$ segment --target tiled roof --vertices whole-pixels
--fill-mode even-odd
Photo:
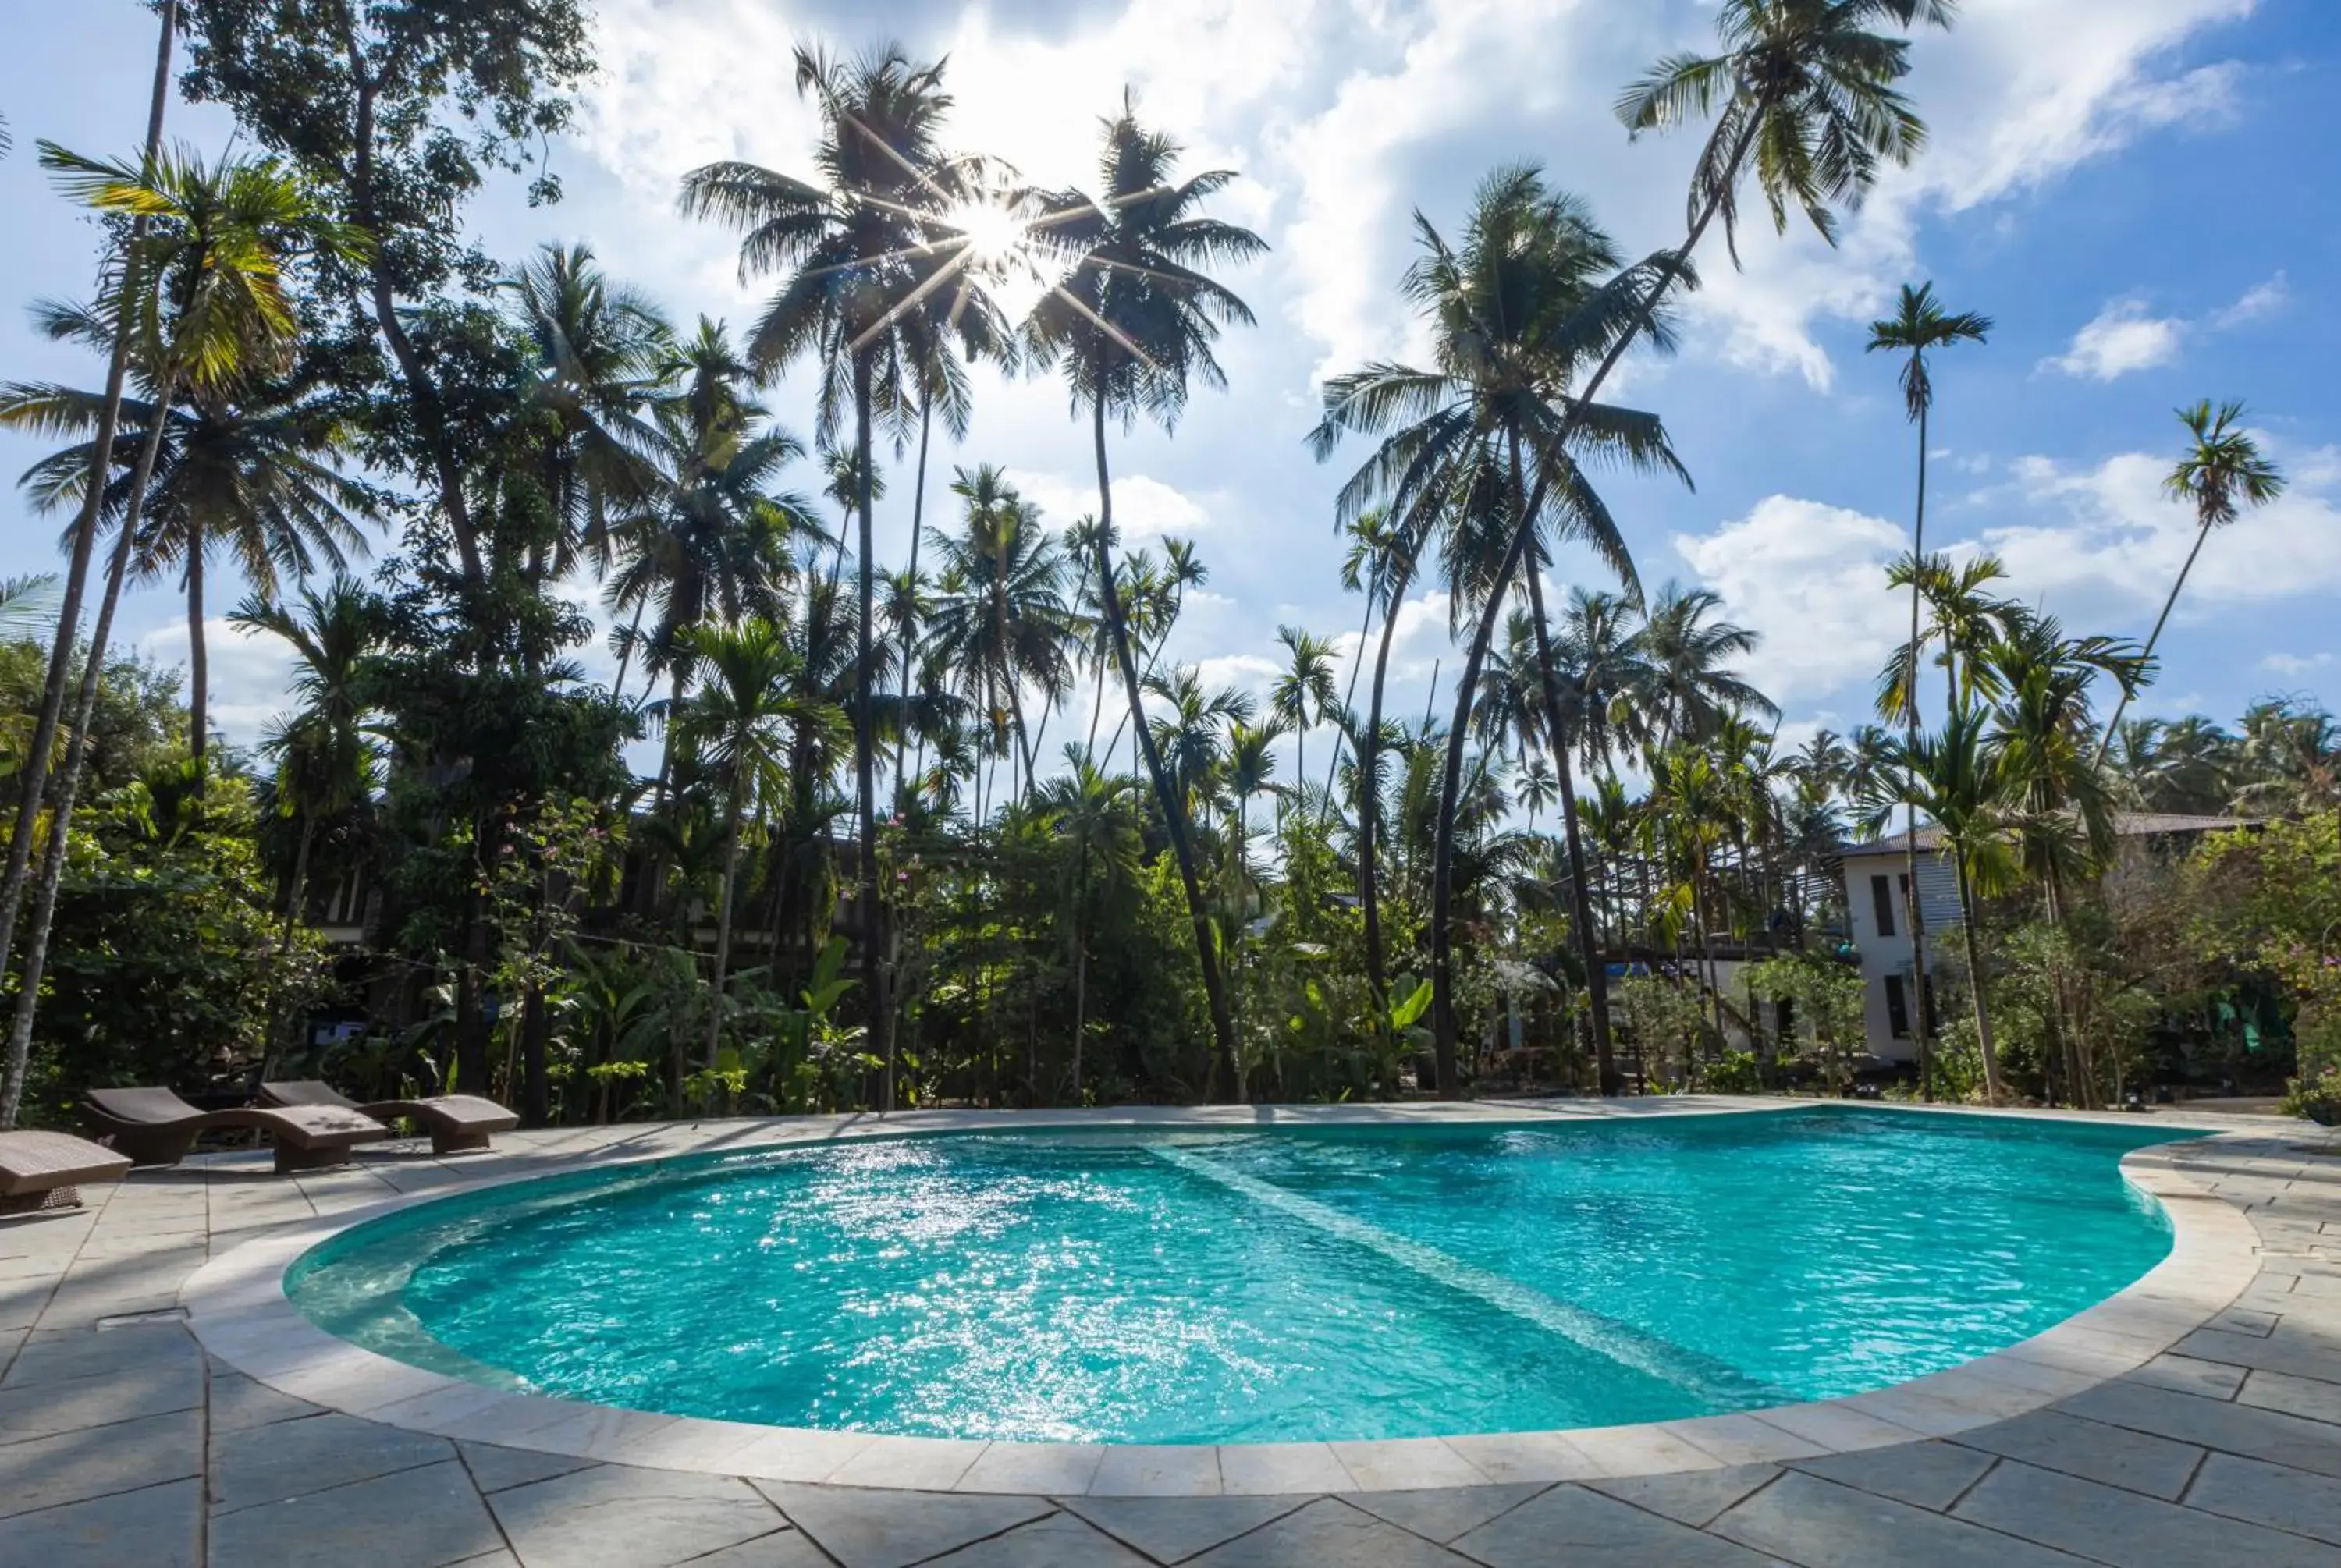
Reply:
[[[2250,826],[2253,819],[2215,816],[2164,813],[2115,813],[2113,828],[2117,838],[2136,838],[2202,833]],[[1897,833],[1873,841],[1843,843],[1838,849],[1841,855],[1905,854],[1906,835]],[[1915,836],[1916,848],[1924,853],[1938,848],[1940,829],[1928,825],[1918,829]]]

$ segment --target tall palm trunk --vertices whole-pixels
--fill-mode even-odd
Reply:
[[[886,921],[880,903],[874,804],[872,610],[874,600],[873,571],[872,367],[867,354],[856,356],[853,371],[857,450],[858,578],[857,675],[854,722],[860,839],[859,900],[862,916],[862,965],[870,1042],[882,1063],[883,1111],[893,1110],[895,1060],[885,970],[882,958]]]
[[[912,518],[908,571],[914,600],[923,513],[923,501],[932,411],[927,399],[922,398],[921,407],[921,431],[912,501]],[[898,798],[907,793],[903,764],[904,741],[911,725],[911,705],[915,613],[905,613],[902,637],[902,667],[900,675],[904,702],[903,712],[898,716],[898,729],[893,757],[895,782]],[[891,1083],[887,1094],[887,1104],[892,1107]]]
[[[1355,689],[1363,668],[1362,650],[1365,638],[1370,633],[1376,607],[1373,594],[1368,592],[1365,617],[1361,623],[1360,657],[1354,664],[1342,701],[1340,719],[1336,725],[1331,761],[1329,765],[1328,784],[1324,806],[1320,814],[1320,828],[1323,827],[1330,812],[1337,789],[1339,766],[1348,726],[1352,718]]]
[[[1986,994],[1985,978],[1977,936],[1968,859],[1964,851],[1954,848],[1953,856],[1962,914],[1962,927],[1970,982],[1971,997],[1986,1082],[1987,1104],[1997,1106],[2002,1099],[2002,1087]]]
[[[204,617],[204,553],[207,543],[200,518],[190,517],[185,586],[189,640],[189,755],[194,766],[194,790],[199,799],[204,789],[204,766],[207,751],[208,664]]]
[[[2150,632],[2140,656],[2141,662],[2151,658],[2155,648],[2210,531],[2211,524],[2207,518],[2200,521],[2197,537]],[[2101,764],[2130,701],[2132,693],[2125,687],[2097,747],[2092,763]]]
[[[1910,1017],[1918,1050],[1921,1097],[1930,1102],[1934,1097],[1931,1045],[1928,1014],[1928,981],[1916,834],[1915,805],[1905,801],[1906,866],[1904,899],[1914,978]],[[1913,572],[1906,700],[1906,748],[1915,752],[1919,730],[1918,702],[1920,608],[1919,574]],[[1919,407],[1918,487],[1914,520],[1914,561],[1923,561],[1925,504],[1927,490],[1928,404]]]
[[[1571,917],[1580,959],[1587,973],[1591,1035],[1600,1093],[1606,1097],[1619,1092],[1609,1014],[1609,991],[1598,930],[1593,919],[1575,794],[1570,754],[1572,747],[1560,704],[1557,665],[1553,657],[1539,571],[1532,564],[1528,575],[1548,735],[1556,765],[1571,889]]]
[[[1456,718],[1449,736],[1434,839],[1431,920],[1434,1036],[1443,1095],[1460,1093],[1455,1072],[1459,1023],[1456,1016],[1449,914],[1452,894],[1455,819],[1459,799],[1463,753],[1481,670],[1501,620],[1508,590],[1535,535],[1538,504],[1523,509],[1505,557],[1494,575],[1458,688]],[[1670,253],[1627,331],[1612,343],[1550,441],[1551,450],[1563,453],[1607,380],[1629,347],[1649,327],[1656,308],[1679,276],[1714,218],[1751,144],[1755,121],[1750,122],[1724,166],[1728,175],[1704,203],[1681,247]]]
[[[712,1075],[718,1070],[733,921],[734,886],[739,857],[742,813],[741,797],[745,783],[736,766],[731,799],[728,804],[723,867],[720,879],[717,912],[717,939],[705,1055],[705,1069],[712,1076],[707,1094],[708,1109],[713,1110],[715,1093]]]
[[[1402,600],[1415,564],[1410,551],[1394,561],[1370,690],[1368,723],[1359,740],[1360,792],[1358,843],[1360,899],[1368,962],[1368,977],[1376,1002],[1378,1028],[1389,1015],[1386,962],[1380,919],[1376,839],[1379,832],[1379,752],[1388,665],[1395,625],[1395,609]]]
[[[73,532],[66,575],[38,714],[20,772],[20,790],[5,872],[0,872],[0,973],[11,956],[35,839],[49,764],[72,682],[82,612],[107,477],[111,473],[131,344],[127,333],[117,332],[112,347],[85,491]],[[177,22],[177,0],[165,0],[162,11],[144,148],[148,164],[157,159],[169,91],[170,66]],[[0,1131],[15,1127],[27,1065],[29,1046],[20,1054],[12,1044],[0,1079]],[[134,218],[124,250],[125,264],[120,284],[125,297],[137,286],[134,260],[148,230],[147,218]]]
[[[1111,543],[1113,533],[1104,399],[1101,390],[1093,399],[1093,446],[1101,501],[1097,549],[1101,594],[1115,656],[1122,676],[1135,741],[1163,812],[1190,918],[1214,1037],[1215,1069],[1227,1077],[1230,1098],[1240,1105],[1246,1097],[1242,1066],[1237,1048],[1230,1003],[1220,971],[1214,936],[1195,869],[1183,805],[1166,771],[1148,725],[1143,720],[1140,678],[1120,603]]]

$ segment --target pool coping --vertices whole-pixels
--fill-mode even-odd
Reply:
[[[192,1331],[211,1355],[264,1384],[324,1408],[407,1430],[596,1462],[782,1482],[963,1493],[1131,1497],[1353,1493],[1672,1474],[1874,1449],[1953,1434],[2038,1409],[2145,1365],[2226,1309],[2259,1272],[2257,1236],[2246,1216],[2179,1169],[2177,1150],[2250,1135],[2213,1129],[2207,1136],[2134,1149],[2119,1162],[2124,1179],[2161,1204],[2174,1230],[2170,1255],[2129,1286],[2028,1339],[1938,1373],[1848,1397],[1657,1423],[1539,1432],[1335,1442],[1205,1444],[1061,1444],[878,1435],[664,1414],[489,1387],[400,1363],[334,1336],[304,1316],[283,1291],[284,1271],[308,1249],[350,1227],[423,1203],[559,1174],[543,1170],[483,1176],[300,1224],[226,1251],[193,1273],[180,1291]],[[611,1168],[719,1150],[727,1154],[881,1136],[1031,1128],[1239,1130],[1269,1126],[1543,1124],[1626,1116],[1671,1116],[1804,1109],[1827,1101],[1688,1098],[1631,1104],[1490,1102],[1419,1106],[1142,1108],[1115,1112],[910,1112],[894,1116],[699,1124],[662,1130],[678,1146],[573,1162],[563,1170]],[[1991,1115],[1979,1109],[1896,1106],[1885,1109]]]

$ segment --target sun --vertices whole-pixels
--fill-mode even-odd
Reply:
[[[990,267],[1005,261],[1024,248],[1029,233],[1029,225],[1007,206],[980,202],[957,206],[943,216],[943,223],[963,240],[971,263]]]

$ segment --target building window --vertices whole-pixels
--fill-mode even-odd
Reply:
[[[1896,934],[1891,882],[1887,876],[1878,875],[1871,877],[1875,920],[1881,938],[1891,938]]]
[[[1900,975],[1889,975],[1885,978],[1884,983],[1890,1033],[1893,1038],[1901,1039],[1910,1037],[1910,1021],[1904,979]]]

